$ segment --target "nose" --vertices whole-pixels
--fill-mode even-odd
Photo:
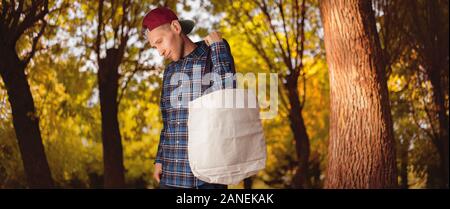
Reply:
[[[158,53],[159,51],[160,56],[164,56],[164,58],[166,54],[166,50],[162,49],[158,49]]]

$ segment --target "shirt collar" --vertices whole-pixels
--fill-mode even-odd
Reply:
[[[206,45],[205,41],[200,41],[195,43],[197,46],[190,54],[183,58],[198,58],[202,56],[206,51],[207,53],[208,48],[207,43]]]
[[[206,41],[198,41],[200,42],[195,42],[195,43],[197,46],[191,53],[175,62],[172,62],[168,65],[170,66],[175,65],[179,63],[180,63],[187,58],[199,58],[203,56],[207,51],[209,47],[205,42]]]

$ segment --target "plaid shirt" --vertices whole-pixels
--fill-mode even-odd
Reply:
[[[171,186],[187,188],[191,188],[199,186],[205,183],[194,176],[191,170],[188,159],[188,102],[193,100],[204,94],[226,87],[224,80],[226,73],[231,73],[235,73],[233,60],[228,43],[225,41],[213,43],[208,47],[204,41],[195,43],[198,47],[191,53],[185,57],[175,62],[170,63],[164,71],[160,105],[163,122],[163,128],[161,132],[159,146],[155,163],[162,163],[162,175],[160,184]],[[211,77],[212,85],[202,85],[202,78],[207,72],[217,73],[221,78]],[[217,79],[221,79],[220,85],[215,85],[219,80]],[[235,87],[235,82],[232,83],[233,87]],[[208,92],[204,91],[209,88]]]

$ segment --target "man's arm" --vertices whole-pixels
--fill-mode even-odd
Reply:
[[[158,148],[154,165],[154,171],[153,176],[155,180],[159,183],[160,181],[160,176],[162,173],[162,161],[161,156],[162,158],[163,147],[162,145],[165,139],[165,129],[166,131],[165,122],[167,117],[166,104],[163,99],[164,93],[164,84],[165,76],[163,76],[162,86],[160,100],[160,106],[163,124],[163,127],[160,134],[160,140],[158,146]],[[166,71],[167,70],[163,71],[166,72]]]
[[[155,180],[157,180],[158,184],[160,181],[160,176],[162,173],[162,163],[161,158],[163,150],[162,144],[165,139],[164,133],[165,131],[165,114],[165,109],[164,111],[161,105],[161,110],[163,121],[163,127],[160,134],[160,139],[159,143],[156,157],[154,165],[154,171],[153,176]]]
[[[160,134],[160,139],[158,147],[157,155],[156,156],[155,163],[161,163],[161,158],[163,150],[162,143],[164,142],[165,138],[165,122],[167,117],[166,114],[167,114],[166,111],[165,102],[163,101],[164,89],[164,79],[162,87],[163,86],[161,91],[160,104],[161,113],[162,117],[163,127]]]
[[[230,47],[227,41],[223,39],[220,34],[216,32],[213,32],[205,38],[206,43],[209,44],[211,51],[211,58],[212,66],[211,73],[214,73],[220,76],[222,87],[228,88],[231,85],[236,86],[232,76],[234,76],[235,72],[234,64],[234,60],[231,53]],[[216,82],[218,78],[211,78]],[[232,83],[226,83],[230,81]]]
[[[210,46],[211,50],[211,60],[213,65],[212,70],[212,71],[221,75],[223,75],[227,73],[235,73],[234,65],[234,61],[228,44],[225,39],[221,41],[212,43]]]

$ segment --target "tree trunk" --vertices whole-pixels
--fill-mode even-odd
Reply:
[[[439,68],[434,68],[432,75],[429,75],[432,88],[433,97],[434,109],[437,115],[438,123],[439,123],[438,138],[433,141],[438,151],[440,160],[441,180],[441,188],[448,188],[449,184],[449,139],[448,130],[449,126],[448,117],[446,111],[444,96],[442,88],[444,88],[441,84],[441,77]]]
[[[430,82],[432,87],[433,107],[433,111],[438,123],[438,137],[432,140],[437,149],[440,157],[441,188],[448,188],[449,180],[449,119],[447,113],[448,108],[445,104],[448,97],[445,92],[444,88],[448,88],[448,73],[449,67],[448,31],[442,25],[448,24],[448,7],[447,10],[447,15],[444,11],[442,1],[426,1],[424,7],[427,11],[422,19],[426,21],[427,24],[422,33],[427,35],[424,39],[418,39],[419,45],[423,47],[421,51],[419,51],[422,55],[426,70],[427,78]]]
[[[363,0],[349,0],[345,1],[323,0],[319,3],[324,30],[327,61],[329,69],[331,93],[330,130],[327,176],[325,184],[325,188],[397,188],[395,144],[393,137],[393,131],[384,65],[379,41],[375,23],[374,13],[371,7],[371,1]]]
[[[12,110],[13,122],[26,176],[29,187],[34,188],[50,188],[54,186],[54,184],[46,157],[39,127],[39,120],[36,114],[34,102],[25,73],[25,68],[16,54],[14,48],[8,50],[8,47],[2,44],[2,48],[0,51],[1,58],[0,65],[0,72],[6,87],[10,104]]]
[[[294,136],[297,156],[298,163],[296,171],[293,180],[292,188],[305,188],[307,182],[309,161],[310,148],[309,139],[303,117],[301,113],[302,109],[298,92],[297,77],[291,77],[288,81],[286,85],[288,92],[289,98],[289,102],[291,107],[289,111],[290,126]]]
[[[101,108],[102,126],[103,157],[104,163],[104,184],[106,188],[121,188],[125,186],[122,144],[118,120],[118,105],[117,100],[119,76],[118,68],[122,59],[118,57],[118,49],[107,49],[107,56],[103,59],[99,60],[98,80],[100,101]]]
[[[402,142],[401,143],[399,147],[400,147],[399,153],[400,155],[400,175],[401,181],[400,188],[404,189],[408,189],[408,166],[409,158],[408,156],[409,152],[408,150],[410,145],[409,140],[410,139],[407,139]]]

